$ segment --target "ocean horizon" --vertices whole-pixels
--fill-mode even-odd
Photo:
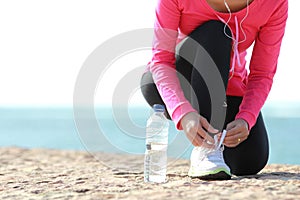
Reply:
[[[127,108],[121,107],[112,109],[108,106],[95,107],[95,119],[98,124],[98,130],[89,130],[89,119],[85,116],[74,118],[73,107],[0,107],[0,147],[5,147],[14,146],[28,148],[44,148],[70,150],[96,151],[129,154],[143,154],[145,150],[144,139],[146,121],[151,112],[151,108],[139,106]],[[300,106],[291,104],[285,104],[283,105],[273,105],[265,106],[262,111],[268,132],[270,145],[270,153],[269,164],[295,164],[300,165],[300,152],[297,148],[300,140]],[[183,132],[176,130],[173,123],[170,122],[168,157],[188,159],[192,148],[191,144],[186,138]],[[86,126],[84,130],[77,127],[78,123]]]

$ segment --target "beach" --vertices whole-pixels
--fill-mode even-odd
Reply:
[[[103,153],[90,153],[83,151],[43,149],[28,149],[16,147],[0,147],[0,153],[1,157],[0,162],[0,199],[83,199],[188,199],[300,199],[300,165],[293,165],[273,164],[267,165],[258,175],[239,177],[233,176],[231,180],[225,181],[204,181],[197,179],[190,179],[187,175],[189,164],[189,160],[169,160],[168,171],[167,175],[168,179],[166,183],[160,184],[154,184],[144,183],[143,178],[143,156],[139,155],[126,155]]]

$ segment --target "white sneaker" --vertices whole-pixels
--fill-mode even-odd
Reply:
[[[191,154],[190,161],[190,168],[188,174],[191,178],[199,178],[205,180],[227,180],[231,178],[231,174],[230,169],[226,164],[224,161],[223,154],[224,146],[220,144],[222,143],[225,136],[226,135],[222,135],[220,143],[215,145],[217,147],[214,149],[209,149],[202,147],[194,147],[194,148]],[[226,131],[225,133],[223,132],[222,134],[226,134]]]

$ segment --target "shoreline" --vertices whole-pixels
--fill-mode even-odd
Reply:
[[[1,157],[0,162],[0,199],[111,199],[224,199],[300,199],[300,165],[268,164],[258,175],[238,177],[233,176],[231,180],[225,181],[204,181],[197,179],[190,179],[187,175],[189,164],[189,160],[170,160],[167,173],[168,181],[163,184],[149,184],[143,182],[143,156],[137,156],[103,153],[98,153],[94,156],[84,151],[44,149],[30,149],[15,147],[0,147],[0,153]]]

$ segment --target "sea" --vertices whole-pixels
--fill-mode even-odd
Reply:
[[[0,108],[0,147],[46,148],[51,149],[76,150],[92,152],[104,152],[137,155],[144,155],[145,147],[145,132],[146,122],[151,112],[151,108],[144,106],[118,107],[101,106],[93,108],[92,112],[78,112],[72,107],[4,107]],[[262,111],[269,136],[270,150],[269,164],[275,163],[280,164],[295,164],[300,165],[300,150],[298,149],[300,145],[300,106],[297,104],[277,104],[264,107]],[[168,156],[172,158],[188,159],[192,149],[192,146],[182,131],[178,131],[170,120]]]

